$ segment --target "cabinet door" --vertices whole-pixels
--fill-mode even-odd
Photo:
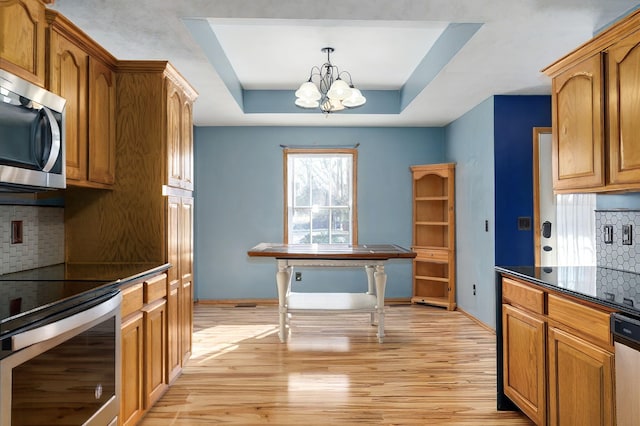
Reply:
[[[180,199],[176,197],[168,197],[167,208],[167,261],[173,266],[167,270],[168,279],[167,282],[167,320],[168,324],[167,349],[167,380],[170,384],[179,374],[181,369],[180,344],[179,305],[180,300],[179,295],[180,290],[179,269],[179,225]]]
[[[91,58],[90,63],[89,86],[90,90],[89,97],[89,152],[88,181],[111,185],[115,182],[115,112],[116,82],[115,75],[110,68],[98,60]]]
[[[180,224],[180,260],[181,302],[180,334],[181,334],[181,360],[182,366],[191,355],[192,345],[193,317],[193,220],[193,198],[185,197],[181,199]]]
[[[39,0],[0,0],[0,67],[44,88],[45,78],[45,31],[46,25],[44,4]]]
[[[165,299],[161,299],[143,308],[145,333],[145,408],[150,408],[162,395],[167,390],[166,362],[167,338],[167,312],[166,308],[167,304]]]
[[[88,94],[88,69],[89,57],[86,52],[57,32],[51,30],[50,37],[50,47],[49,82],[50,90],[66,99],[65,133],[66,143],[66,179],[85,180],[87,176],[87,159],[88,133],[87,128],[88,118],[87,114]]]
[[[184,189],[193,190],[193,128],[192,105],[190,101],[184,100],[182,108],[182,130],[181,134],[182,170],[182,180],[181,185]]]
[[[141,417],[144,411],[143,398],[143,356],[144,352],[143,347],[144,342],[143,337],[143,315],[139,312],[130,315],[122,321],[121,331],[122,347],[121,345],[122,357],[122,383],[120,409],[120,413],[119,418],[122,425],[135,425]]]
[[[530,418],[538,425],[546,425],[545,334],[545,322],[521,310],[508,305],[502,305],[503,327],[504,393]]]
[[[633,183],[640,184],[640,124],[638,120],[638,114],[640,110],[640,34],[636,32],[613,45],[608,52],[608,79],[609,133],[610,165],[609,180],[611,184],[626,183]]]
[[[584,426],[595,425],[615,425],[613,398],[614,400],[613,382],[613,354],[597,347],[560,329],[550,327],[548,340],[549,374],[549,415],[550,425],[580,425]]]
[[[182,180],[183,157],[181,136],[182,132],[182,110],[183,104],[180,91],[176,85],[167,79],[167,148],[168,186],[180,187]]]
[[[601,187],[605,185],[604,160],[603,111],[602,101],[603,91],[602,62],[600,53],[570,68],[553,79],[552,86],[552,122],[553,134],[552,151],[553,185],[555,190],[583,189]]]

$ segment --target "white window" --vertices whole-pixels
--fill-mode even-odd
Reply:
[[[284,149],[285,180],[285,242],[291,244],[357,244],[356,195],[356,175],[357,151],[352,149]]]

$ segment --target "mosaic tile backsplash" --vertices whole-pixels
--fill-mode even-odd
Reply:
[[[640,210],[596,210],[595,214],[596,230],[596,247],[597,265],[599,266],[635,272],[640,273],[640,235]],[[631,225],[631,244],[627,245],[623,244],[622,231],[624,225]],[[612,236],[611,243],[605,243],[605,226],[610,225],[612,229]]]
[[[60,207],[49,207],[10,205],[0,205],[0,275],[64,262],[64,209]],[[15,219],[23,222],[23,242],[19,244],[11,244],[11,223]]]

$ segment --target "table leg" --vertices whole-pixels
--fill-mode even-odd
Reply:
[[[378,331],[377,336],[380,343],[383,343],[384,333],[384,301],[387,277],[384,269],[384,265],[376,265],[375,268],[374,278],[375,282],[377,301],[378,327]]]
[[[291,277],[291,267],[287,265],[285,261],[278,260],[278,270],[276,274],[276,278],[279,306],[279,335],[280,341],[284,343],[287,339],[287,297],[289,289]]]
[[[366,265],[365,270],[367,277],[368,289],[367,294],[373,295],[376,294],[374,284],[374,266],[370,265]],[[371,312],[370,317],[370,324],[373,325],[375,324],[375,312]]]

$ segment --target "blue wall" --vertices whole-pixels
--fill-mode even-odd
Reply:
[[[494,278],[494,159],[493,155],[494,137],[494,98],[489,98],[446,127],[447,159],[456,163],[456,287],[457,303],[459,307],[488,325],[494,326]],[[489,232],[485,231],[485,220],[489,220]],[[473,295],[473,284],[476,284],[476,296]]]
[[[411,184],[410,165],[443,162],[445,158],[444,128],[330,128],[290,127],[195,127],[195,285],[196,297],[202,300],[275,299],[277,294],[275,284],[275,263],[273,259],[247,258],[246,251],[259,242],[283,242],[283,154],[280,145],[299,146],[353,146],[358,143],[358,221],[360,243],[395,243],[408,248],[411,244]],[[305,291],[362,291],[367,288],[364,272],[347,270],[333,271],[303,271],[302,285]],[[387,297],[411,297],[411,261],[398,260],[388,263]]]
[[[496,242],[495,261],[496,265],[534,265],[534,255],[533,227],[527,231],[518,230],[518,217],[529,217],[533,225],[533,171],[532,166],[533,158],[532,131],[533,127],[551,127],[551,96],[494,96],[495,111],[494,134],[495,176],[495,212],[496,216],[495,237]]]
[[[534,127],[549,127],[551,122],[551,100],[549,96],[496,96],[488,99],[446,127],[447,160],[457,162],[456,226],[457,272],[456,282],[458,306],[491,327],[495,327],[495,265],[529,265],[534,263],[533,230],[518,231],[517,220],[519,216],[533,217],[532,139]],[[485,220],[489,220],[489,232],[485,231]],[[476,284],[476,296],[472,294]]]

